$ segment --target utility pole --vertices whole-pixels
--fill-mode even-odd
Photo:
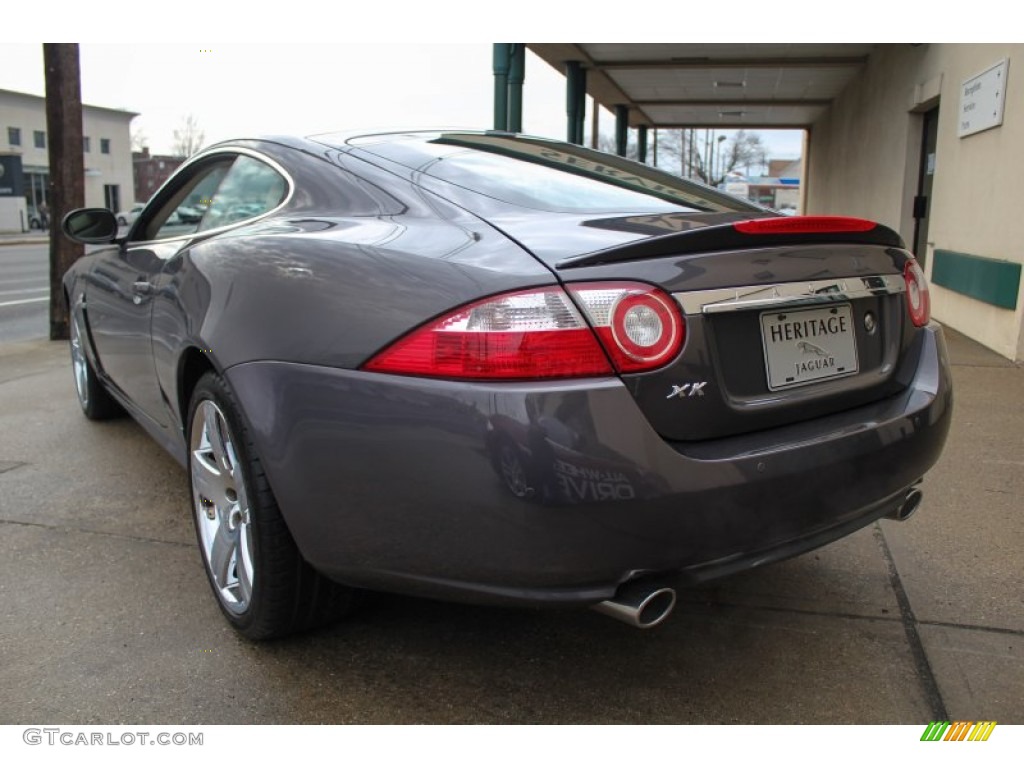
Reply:
[[[50,250],[50,340],[67,339],[69,335],[69,318],[63,295],[62,280],[64,273],[84,252],[84,247],[63,237],[60,230],[60,222],[68,211],[84,206],[84,176],[82,112],[78,44],[43,44],[49,164]]]

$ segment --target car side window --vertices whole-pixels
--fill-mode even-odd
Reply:
[[[248,156],[240,155],[229,171],[212,199],[199,227],[199,231],[209,230],[261,215],[277,207],[288,192],[288,183],[281,175],[267,164]]]
[[[136,240],[157,240],[190,235],[199,230],[200,224],[218,189],[235,161],[235,155],[216,159],[202,167],[166,198],[156,213],[149,218],[139,230]]]

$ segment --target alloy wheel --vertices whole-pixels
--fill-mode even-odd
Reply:
[[[194,411],[190,442],[190,465],[194,510],[206,567],[224,608],[238,615],[246,612],[252,600],[254,577],[253,534],[249,501],[241,464],[236,448],[236,443],[223,412],[213,400],[203,400]]]
[[[87,361],[85,356],[79,324],[77,317],[72,316],[70,332],[70,341],[73,372],[77,395],[83,408],[88,407],[88,378],[89,374]]]

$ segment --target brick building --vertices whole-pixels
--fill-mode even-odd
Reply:
[[[146,202],[184,161],[184,157],[165,155],[150,155],[148,147],[143,147],[142,152],[133,152],[134,180],[134,198],[136,202]]]

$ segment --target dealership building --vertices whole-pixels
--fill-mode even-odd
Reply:
[[[567,76],[567,138],[582,142],[586,97],[616,114],[616,136],[623,155],[631,131],[643,156],[650,132],[657,128],[800,129],[805,131],[804,167],[800,187],[801,213],[855,216],[875,220],[897,231],[922,263],[931,282],[932,317],[1011,359],[1024,361],[1024,298],[1021,294],[1024,241],[1015,232],[1020,206],[1015,194],[1024,160],[1024,44],[619,44],[549,43],[495,45],[495,127],[514,127],[522,108],[515,91],[524,74],[516,52],[524,47]],[[498,94],[503,87],[510,95],[506,105]]]
[[[45,97],[0,89],[0,232],[20,232],[28,230],[33,219],[38,217],[41,204],[45,202],[48,208],[49,163]],[[116,211],[132,203],[134,195],[133,168],[130,134],[130,122],[138,113],[83,104],[83,152],[85,172],[85,202],[87,206],[106,207]]]

